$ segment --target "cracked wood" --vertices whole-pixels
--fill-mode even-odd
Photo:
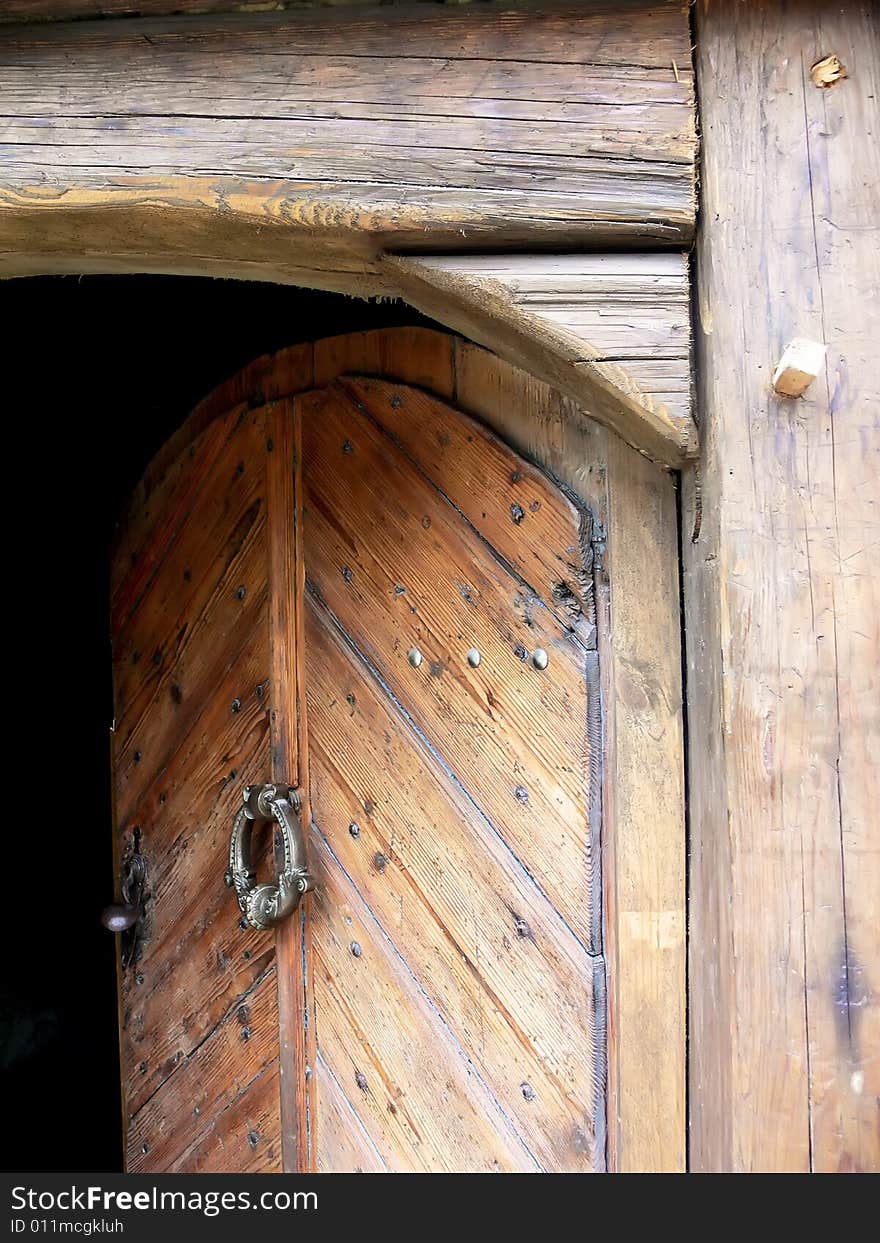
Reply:
[[[587,245],[686,245],[694,230],[695,121],[686,6],[635,6],[630,24],[606,9],[478,6],[460,13],[443,6],[318,11],[0,27],[0,70],[4,105],[0,226],[3,249],[25,255],[40,250],[48,263],[86,254],[92,263],[147,261],[230,265],[243,275],[248,261],[291,271],[290,247],[299,246],[302,267],[326,265],[328,282],[368,271],[379,247],[498,244]],[[180,216],[189,210],[202,216],[194,247],[177,235]],[[122,205],[138,220],[120,229],[111,209]],[[250,221],[251,244],[245,248],[232,237]],[[326,249],[321,263],[307,249],[316,238]],[[334,49],[344,20],[344,48]]]
[[[876,202],[880,157],[876,132],[880,53],[876,6],[703,0],[697,9],[697,53],[703,82],[704,224],[698,252],[698,351],[702,411],[702,527],[694,537],[695,481],[686,484],[683,537],[690,697],[692,1158],[695,1170],[836,1171],[880,1169],[880,951],[880,853],[877,834],[880,640],[878,367],[880,262]],[[787,342],[797,335],[828,343],[824,366],[801,400],[774,395],[772,371]],[[809,68],[834,48],[849,75],[825,91],[813,85]]]

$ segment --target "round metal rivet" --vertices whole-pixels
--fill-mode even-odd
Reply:
[[[538,648],[533,651],[533,663],[536,669],[542,670],[547,668],[549,659],[547,653],[544,649]]]
[[[481,661],[481,656],[479,650],[474,647],[467,652],[467,661],[470,666],[474,668],[478,667]]]
[[[421,652],[416,648],[414,648],[409,651],[408,658],[409,662],[412,667],[417,668],[421,665],[423,657]]]

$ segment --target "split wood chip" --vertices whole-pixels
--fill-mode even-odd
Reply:
[[[832,53],[821,59],[811,66],[810,75],[815,86],[824,89],[828,89],[844,78],[848,76],[846,68],[842,63],[837,55]]]
[[[819,373],[824,363],[826,348],[825,344],[802,338],[795,338],[787,345],[773,375],[773,388],[780,395],[790,397],[798,397],[802,395]]]

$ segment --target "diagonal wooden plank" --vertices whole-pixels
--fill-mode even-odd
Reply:
[[[427,394],[406,386],[364,377],[346,377],[341,384],[399,445],[431,483],[511,567],[516,575],[535,589],[565,627],[572,629],[587,647],[595,647],[596,637],[592,571],[592,516],[536,467],[519,457],[483,425]]]
[[[586,1172],[604,1164],[604,1008],[600,991],[605,969],[602,957],[586,954],[523,868],[392,702],[318,604],[308,611],[311,772],[315,816],[330,849],[413,974],[544,1169]],[[366,791],[371,810],[363,812]]]
[[[388,951],[387,941],[360,893],[336,862],[316,826],[310,840],[310,858],[317,882],[313,905],[317,1038],[320,1054],[346,1092],[356,1095],[358,1118],[384,1161],[395,1169],[474,1172],[537,1171],[539,1166],[435,1008],[430,1004],[400,957]]]
[[[432,488],[390,439],[338,388],[302,401],[307,490],[306,561],[311,585],[454,771],[465,774],[470,792],[520,858],[528,857],[529,867],[584,944],[595,950],[600,941],[596,895],[598,864],[587,773],[596,759],[596,741],[589,729],[590,689],[585,648],[532,590],[518,581],[447,500]],[[554,824],[554,848],[534,851],[536,825]],[[539,648],[548,653],[548,668],[538,671],[528,656]],[[480,663],[472,668],[466,657],[470,648],[479,649]],[[413,668],[407,656],[417,648],[422,662]],[[482,763],[473,764],[474,747],[478,745]]]

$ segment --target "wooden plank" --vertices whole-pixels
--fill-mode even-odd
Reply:
[[[519,578],[531,586],[566,628],[572,629],[586,646],[595,647],[595,604],[592,570],[592,520],[582,505],[576,505],[538,469],[511,453],[511,449],[476,421],[457,413],[430,395],[383,380],[348,376],[343,382],[344,389],[381,425],[432,483],[503,558]]]
[[[317,1151],[317,1168],[319,1172],[333,1172],[340,1169],[356,1173],[386,1173],[388,1169],[363,1128],[350,1100],[321,1056],[316,1057],[317,1074],[315,1091],[321,1122],[320,1135],[328,1137],[323,1148],[319,1145]]]
[[[213,473],[226,474],[236,493],[251,485],[251,476],[244,477],[236,473],[241,459],[234,444],[230,446],[239,425],[239,415],[237,411],[192,439],[190,457],[177,453],[164,478],[162,489],[152,496],[137,488],[118,532],[114,550],[114,580],[111,593],[111,629],[118,648],[122,642],[121,633],[147,592],[191,518],[190,541],[205,537],[223,504],[223,499],[209,486]],[[181,565],[178,570],[184,584],[192,579],[191,567]],[[132,645],[129,655],[142,650],[136,645]],[[191,570],[189,580],[182,577],[187,567]],[[193,518],[194,505],[199,510]]]
[[[4,173],[0,187],[0,247],[10,271],[53,270],[77,258],[85,266],[158,264],[170,271],[197,258],[207,271],[262,264],[267,278],[314,280],[363,288],[380,245],[478,247],[482,238],[518,246],[540,236],[543,245],[687,244],[694,228],[695,125],[686,8],[671,4],[633,10],[625,40],[615,11],[573,8],[508,12],[489,6],[463,15],[435,5],[354,17],[346,26],[345,53],[328,50],[328,23],[337,36],[341,15],[294,12],[226,17],[7,27],[0,37],[3,94],[9,105],[3,131]],[[180,215],[192,219],[197,231],[183,244],[180,235]],[[114,217],[123,205],[132,213],[123,229]]]
[[[588,313],[581,307],[578,322],[569,322],[573,285],[587,287],[593,279],[593,261],[558,255],[544,259],[534,256],[507,259],[503,264],[494,260],[449,259],[432,257],[384,257],[382,266],[396,283],[402,297],[422,311],[533,373],[579,403],[594,419],[655,460],[669,466],[680,466],[697,452],[696,429],[688,407],[684,415],[670,410],[639,389],[632,376],[583,335]],[[544,314],[548,291],[537,301],[540,284],[569,284],[563,292],[562,319]],[[676,301],[682,321],[688,322],[683,282]],[[537,288],[531,302],[519,290],[533,285]],[[676,259],[680,282],[685,281],[681,259]],[[686,368],[682,357],[680,377]]]
[[[877,417],[878,262],[872,189],[880,178],[874,126],[880,41],[872,6],[854,3],[831,15],[819,2],[785,8],[704,0],[698,8],[698,56],[703,92],[705,226],[699,244],[699,383],[704,422],[699,488],[689,480],[684,511],[685,586],[691,751],[691,1155],[696,1170],[867,1170],[880,1168],[876,1105],[880,1085],[880,1010],[877,999],[878,854],[876,831],[878,718]],[[774,395],[770,377],[784,345],[795,335],[828,342],[825,371],[798,402]],[[809,66],[833,50],[847,63],[849,76],[825,92],[812,85]]]
[[[309,584],[363,651],[387,686],[458,774],[513,851],[528,860],[533,875],[587,947],[599,948],[598,915],[593,886],[599,881],[586,776],[596,741],[589,739],[585,651],[576,638],[559,624],[544,602],[512,577],[486,545],[344,393],[334,387],[303,410],[305,462],[321,480],[321,489],[309,489],[306,519]],[[536,824],[556,825],[553,851],[534,851]],[[549,653],[549,667],[542,674],[521,656],[540,647]],[[483,655],[479,668],[470,668],[465,655],[474,646]],[[424,667],[412,668],[407,656],[413,648],[421,652]],[[474,745],[479,747],[483,763],[472,764]]]
[[[543,1170],[582,1172],[604,1167],[604,961],[586,953],[484,819],[381,690],[318,604],[309,609],[307,631],[314,817],[332,855],[361,894],[389,940]],[[397,1068],[400,1088],[407,1092],[405,1076],[415,1068]],[[320,922],[314,936],[321,943],[324,928]]]
[[[688,56],[682,55],[683,39],[680,24],[670,19],[669,5],[662,0],[651,6],[640,0],[607,0],[586,6],[579,0],[558,0],[549,6],[545,0],[480,0],[470,8],[459,8],[463,0],[454,0],[443,14],[443,27],[453,48],[463,57],[484,56],[497,60],[520,60],[522,43],[527,40],[531,60],[601,66],[639,65],[649,69],[668,69],[675,57],[680,76],[687,74]],[[287,9],[298,9],[296,26],[287,29],[289,51],[304,53],[345,22],[351,46],[366,54],[384,54],[391,39],[414,56],[436,55],[436,30],[410,2],[377,5],[374,0],[279,0]],[[242,31],[238,19],[223,16],[243,9],[248,12],[249,42],[259,40],[265,30],[278,28],[278,12],[254,13],[252,0],[34,0],[5,0],[3,16],[20,21],[54,18],[68,20],[123,13],[147,16],[194,14],[188,18],[179,16],[174,26],[191,39],[210,38],[213,32]],[[573,7],[578,9],[580,38],[576,43],[568,39]],[[129,38],[129,28],[119,26],[112,34],[121,41]],[[208,24],[199,16],[209,12],[216,14]],[[146,27],[151,33],[162,27],[153,22]],[[621,20],[608,21],[611,8]],[[672,4],[673,11],[681,13],[683,5]],[[434,6],[437,0],[414,0]],[[632,53],[637,39],[638,55]],[[298,32],[303,41],[295,42]],[[534,20],[538,8],[540,21]]]
[[[240,995],[249,990],[273,959],[271,940],[239,927],[239,914],[216,868],[226,855],[230,826],[240,804],[242,786],[265,777],[269,742],[265,703],[253,691],[267,672],[267,637],[263,632],[237,657],[236,666],[203,700],[199,720],[179,736],[179,747],[170,764],[159,768],[154,781],[129,817],[119,821],[119,837],[129,839],[139,828],[141,851],[147,860],[150,892],[147,951],[135,970],[125,971],[122,994],[127,1050],[123,1068],[127,1107],[132,1115],[193,1049],[207,1038]],[[229,705],[241,694],[242,710],[233,714]],[[269,853],[270,841],[264,841],[261,861]],[[252,693],[243,694],[243,683]]]
[[[673,1172],[685,1168],[686,942],[683,729],[680,650],[673,642],[679,619],[679,581],[676,496],[673,480],[612,436],[608,441],[608,542],[597,552],[600,619],[600,667],[603,673],[603,702],[608,705],[603,821],[615,827],[605,833],[603,854],[608,950],[614,994],[610,1003],[617,1027],[609,1040],[609,1061],[614,1060],[616,1136],[620,1170]]]
[[[174,756],[180,737],[197,721],[202,704],[264,618],[267,603],[265,522],[254,523],[241,547],[211,583],[211,594],[197,613],[185,619],[179,630],[171,633],[164,651],[158,645],[139,663],[144,678],[128,705],[116,705],[118,806],[120,817],[131,817],[145,793]],[[252,687],[240,687],[240,695],[230,700],[230,712],[234,699],[251,691]],[[264,684],[270,670],[265,669],[261,680]]]
[[[605,943],[608,972],[608,1158],[610,1168],[625,1171],[683,1170],[685,1158],[685,1044],[684,813],[681,672],[678,650],[678,588],[675,487],[669,476],[584,416],[575,404],[539,381],[468,343],[456,343],[457,399],[508,442],[543,465],[586,500],[608,528],[602,559],[611,568],[599,618],[600,665],[604,677],[603,877],[606,894]]]
[[[348,1094],[356,1094],[358,1119],[389,1169],[460,1172],[536,1171],[538,1166],[434,1008],[428,1002],[398,956],[388,953],[386,940],[357,889],[335,863],[317,827],[310,841],[310,857],[319,880],[313,902],[318,1041],[321,1057]]]
[[[265,548],[266,503],[261,460],[255,470],[247,452],[258,447],[260,459],[265,457],[265,427],[249,422],[243,429],[235,417],[229,425],[217,428],[221,439],[233,438],[216,454],[214,445],[195,445],[198,458],[205,447],[214,479],[192,478],[189,472],[182,472],[170,505],[148,507],[147,512],[160,514],[156,541],[150,541],[147,516],[125,525],[125,548],[119,551],[133,563],[126,576],[121,576],[111,617],[116,664],[115,705],[119,720],[119,746],[122,751],[143,716],[144,704],[163,691],[174,709],[182,706],[181,670],[171,667],[185,663],[185,652],[200,624],[219,625],[225,634],[240,619],[250,618],[266,576],[258,560]],[[153,549],[165,545],[161,558]],[[235,594],[244,586],[240,600]]]
[[[450,335],[419,327],[404,327],[399,329],[371,331],[326,338],[314,344],[314,383],[316,388],[326,386],[343,374],[353,373],[395,377],[408,384],[428,389],[440,397],[452,398],[454,389],[453,339]]]
[[[209,1040],[199,1045],[133,1117],[129,1141],[129,1173],[191,1173],[207,1170],[212,1172],[259,1173],[281,1171],[281,1149],[272,1116],[277,1110],[278,1076],[278,1009],[274,968],[269,968],[254,987],[224,1018]],[[242,1036],[247,1030],[248,1059],[243,1064],[241,1056]]]
[[[190,1173],[280,1173],[278,1158],[280,1144],[272,1138],[277,1131],[277,1122],[279,1087],[278,1061],[270,1064],[243,1095],[233,1100],[228,1108],[221,1113],[216,1129],[207,1133],[186,1155],[186,1170]]]
[[[880,455],[880,383],[876,355],[880,318],[875,292],[880,286],[880,253],[871,238],[876,221],[876,196],[870,192],[880,178],[880,164],[875,139],[880,70],[880,29],[870,4],[836,10],[814,8],[813,46],[837,50],[850,71],[845,93],[805,89],[824,329],[832,348],[826,367],[833,444],[834,516],[838,545],[820,568],[833,579],[831,592],[825,586],[824,601],[834,619],[840,787],[840,887],[829,902],[829,878],[836,874],[838,833],[830,832],[814,855],[815,871],[809,882],[814,920],[808,947],[814,1169],[824,1172],[880,1169],[880,1134],[875,1106],[880,1097],[880,996],[875,982],[880,978],[880,855],[875,824],[880,795],[878,764],[880,681],[880,573],[877,556]],[[861,175],[856,166],[864,150],[869,164]],[[840,982],[836,996],[827,985],[836,973]]]

